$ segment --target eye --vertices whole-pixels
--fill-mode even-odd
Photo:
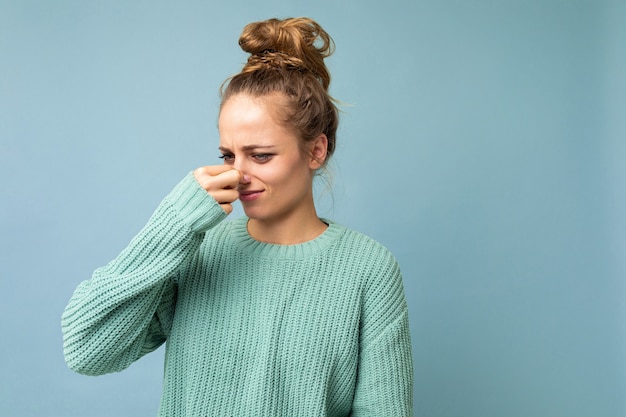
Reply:
[[[219,158],[224,160],[224,164],[231,164],[233,163],[235,158],[233,154],[223,154],[219,156]]]
[[[265,153],[260,153],[256,154],[253,154],[251,155],[253,159],[260,163],[264,163],[269,161],[270,160],[271,160],[274,155],[273,154]]]

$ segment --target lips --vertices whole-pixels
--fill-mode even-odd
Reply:
[[[245,202],[253,201],[257,199],[262,194],[263,190],[246,190],[244,191],[239,191],[239,197],[240,201]]]

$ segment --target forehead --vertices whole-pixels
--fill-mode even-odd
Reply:
[[[271,104],[267,103],[267,99],[254,97],[242,94],[238,94],[229,98],[222,106],[219,116],[219,127],[228,127],[235,123],[252,123],[268,116],[271,109]]]
[[[275,106],[279,105],[270,97],[253,97],[243,94],[239,94],[231,97],[223,104],[219,115],[218,126],[220,137],[220,147],[245,147],[253,144],[263,146],[275,146],[289,142],[297,142],[295,135],[282,124],[278,122]]]

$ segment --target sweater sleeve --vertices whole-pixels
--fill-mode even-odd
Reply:
[[[358,373],[351,417],[407,417],[413,415],[413,365],[407,307],[402,282],[402,278],[397,262],[388,251],[385,255],[386,259],[381,261],[373,271],[365,291],[362,316]]]
[[[65,360],[70,368],[82,374],[96,375],[120,371],[145,354],[154,350],[165,341],[170,329],[175,305],[178,275],[190,264],[197,253],[205,232],[225,218],[226,214],[212,197],[201,187],[190,172],[160,204],[146,225],[122,252],[110,263],[94,272],[90,280],[83,281],[74,292],[62,316],[62,325]]]

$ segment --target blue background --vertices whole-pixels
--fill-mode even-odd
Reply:
[[[461,1],[446,0],[366,1],[361,0],[181,1],[66,1],[0,0],[0,416],[147,416],[156,414],[161,388],[163,348],[120,373],[96,378],[73,374],[63,362],[60,316],[75,286],[116,255],[143,225],[159,202],[186,173],[198,166],[217,163],[217,88],[225,78],[238,71],[246,58],[236,42],[245,23],[270,17],[311,16],[320,22],[336,40],[337,52],[328,62],[334,77],[330,92],[345,103],[333,173],[333,194],[321,188],[320,213],[376,238],[392,250],[402,266],[410,311],[416,374],[415,415],[456,417],[575,416],[613,417],[626,415],[626,1],[561,0]]]

